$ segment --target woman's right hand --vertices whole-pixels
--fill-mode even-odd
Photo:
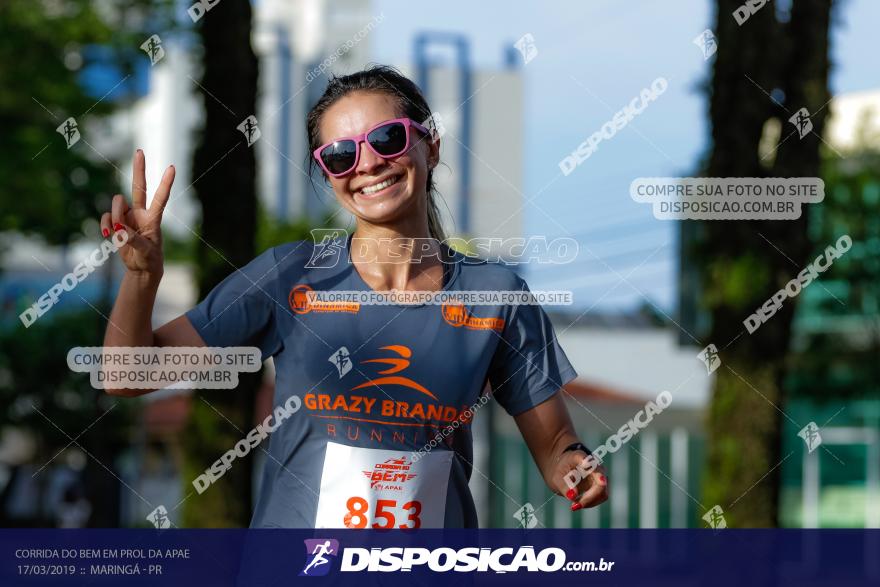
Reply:
[[[175,174],[174,165],[167,168],[155,193],[150,208],[146,207],[145,155],[139,148],[134,155],[132,182],[132,203],[130,207],[122,195],[116,194],[112,200],[111,211],[103,214],[100,222],[102,233],[105,237],[119,230],[126,230],[128,237],[126,244],[120,248],[119,253],[128,271],[139,277],[144,277],[149,282],[158,284],[163,274],[163,260],[161,226],[162,215],[169,198]]]

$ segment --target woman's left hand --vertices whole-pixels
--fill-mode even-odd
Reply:
[[[554,477],[554,483],[561,493],[573,502],[571,506],[571,512],[586,508],[594,507],[607,501],[609,496],[608,479],[605,469],[600,465],[582,478],[576,468],[580,464],[583,471],[587,455],[581,451],[569,451],[562,454],[557,465]],[[574,488],[570,488],[566,480],[567,475],[570,479],[573,470],[580,480]]]

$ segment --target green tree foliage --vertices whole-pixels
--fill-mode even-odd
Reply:
[[[29,328],[0,328],[0,427],[15,427],[26,432],[34,441],[36,448],[33,463],[38,469],[48,463],[37,475],[37,485],[46,490],[51,468],[65,461],[60,451],[66,449],[83,451],[86,457],[85,480],[86,497],[93,505],[91,526],[105,527],[118,525],[119,487],[115,471],[117,454],[128,444],[129,424],[133,404],[109,396],[91,387],[87,374],[73,374],[67,365],[67,353],[75,346],[99,346],[103,337],[104,318],[87,306],[84,310],[67,311],[59,308],[36,322]],[[52,519],[30,521],[43,525],[52,525]]]
[[[824,248],[846,234],[852,239],[853,247],[822,274],[821,281],[804,292],[796,316],[792,363],[786,386],[795,396],[819,403],[849,399],[880,398],[880,298],[880,151],[865,149],[842,158],[828,152],[823,173],[826,183],[826,198],[822,205],[811,210],[811,240],[814,244],[811,259],[823,253]]]
[[[796,302],[788,302],[752,336],[745,331],[742,321],[805,266],[812,248],[807,231],[807,214],[795,221],[705,221],[684,228],[685,254],[701,268],[700,289],[705,310],[710,318],[705,340],[718,346],[723,365],[718,369],[708,419],[708,449],[704,501],[707,508],[720,504],[730,526],[765,527],[778,525],[778,509],[781,415],[785,408],[782,388]],[[820,172],[820,147],[828,99],[828,43],[832,0],[791,3],[790,18],[778,19],[770,3],[741,25],[732,16],[742,0],[716,0],[716,34],[718,46],[709,91],[712,147],[704,171],[709,177],[817,177]],[[772,158],[758,149],[769,121],[784,129]],[[802,107],[809,111],[814,131],[800,140],[788,119]]]
[[[3,0],[0,4],[0,222],[0,232],[39,236],[50,245],[67,245],[83,237],[85,221],[97,226],[98,215],[108,209],[111,195],[119,191],[114,164],[95,148],[92,130],[129,99],[125,76],[132,74],[135,61],[148,59],[138,48],[154,31],[169,30],[171,0],[121,0],[100,3],[88,0]],[[71,347],[101,345],[106,314],[107,296],[93,308],[84,304],[75,310],[56,308],[26,330],[14,315],[0,323],[0,429],[17,427],[36,441],[37,453],[33,459],[38,467],[55,457],[54,466],[63,458],[57,454],[74,438],[88,452],[85,473],[86,497],[94,506],[90,526],[117,526],[120,487],[114,462],[127,443],[130,404],[120,403],[91,387],[87,376],[70,372],[65,359]],[[105,96],[92,96],[83,85],[82,72],[95,65],[96,58],[119,73],[119,85]],[[69,149],[56,128],[69,117],[75,117],[82,138]],[[38,485],[45,488],[49,467],[38,474]],[[103,275],[107,294],[110,290],[109,275]],[[52,523],[48,518],[30,523]],[[100,280],[98,272],[89,279]]]
[[[47,11],[48,3],[10,0],[0,4],[0,118],[3,140],[0,144],[0,230],[40,234],[53,244],[67,244],[79,232],[84,219],[97,217],[100,203],[106,202],[114,189],[112,170],[101,161],[96,164],[89,148],[83,141],[67,150],[63,137],[54,130],[69,116],[75,117],[83,133],[88,119],[106,115],[112,107],[108,100],[96,105],[96,99],[87,95],[77,81],[78,72],[87,64],[82,61],[82,49],[88,45],[108,43],[111,37],[110,29],[87,1],[57,3],[57,10]]]
[[[120,82],[133,71],[133,61],[147,59],[138,46],[155,30],[168,26],[170,0],[121,0],[111,3],[98,3],[87,0],[4,0],[0,6],[0,118],[3,140],[0,144],[0,230],[40,235],[50,244],[68,244],[82,232],[83,220],[95,220],[109,205],[110,196],[119,191],[114,168],[94,147],[95,138],[88,133],[95,122],[111,113],[124,99],[127,86],[124,82],[103,99],[88,94],[81,82],[81,75],[101,54],[104,63],[113,65],[120,74]],[[69,117],[75,117],[83,139],[68,149],[62,136],[55,129]]]

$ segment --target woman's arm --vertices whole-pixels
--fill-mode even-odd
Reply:
[[[166,170],[149,208],[146,207],[145,157],[140,149],[134,157],[132,187],[132,203],[130,207],[121,194],[113,197],[111,212],[104,213],[101,219],[102,233],[105,237],[114,232],[124,230],[128,237],[126,243],[118,250],[126,269],[105,333],[104,347],[205,346],[205,343],[186,317],[182,315],[153,332],[151,321],[156,294],[164,269],[161,233],[162,214],[169,198],[175,173],[172,165]],[[109,395],[138,396],[155,390],[135,389],[104,389]]]
[[[608,500],[608,483],[604,468],[600,466],[581,479],[575,490],[569,490],[564,477],[588,456],[583,451],[571,451],[563,452],[565,448],[579,441],[561,394],[557,393],[546,401],[516,416],[515,421],[548,487],[557,494],[566,496],[573,501],[572,511],[586,507],[593,507]]]

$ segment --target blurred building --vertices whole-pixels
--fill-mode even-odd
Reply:
[[[826,134],[830,143],[837,149],[844,152],[853,152],[866,147],[880,149],[880,90],[863,91],[836,95],[829,105],[831,116],[827,124]]]

